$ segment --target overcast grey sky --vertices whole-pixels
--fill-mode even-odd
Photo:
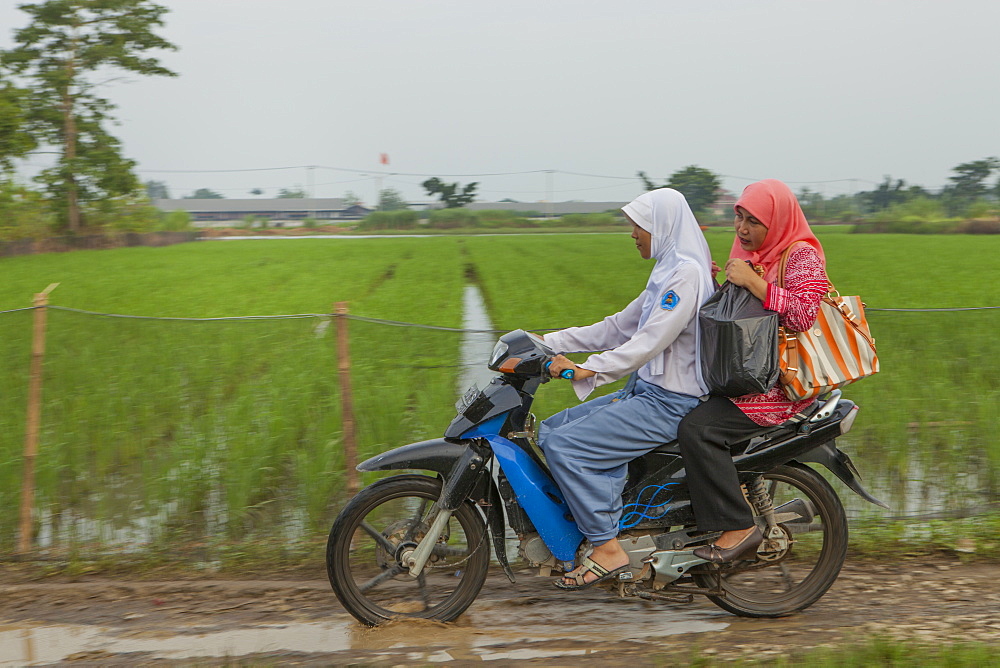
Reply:
[[[384,171],[383,187],[394,187],[413,200],[428,200],[419,185],[427,174],[480,183],[480,201],[510,197],[521,201],[556,200],[626,200],[641,192],[637,169],[659,180],[685,165],[696,164],[726,176],[725,185],[736,192],[755,178],[780,178],[798,190],[805,181],[828,195],[873,187],[885,174],[930,188],[944,186],[955,164],[1000,154],[1000,3],[996,0],[775,0],[698,2],[667,0],[508,0],[504,3],[475,0],[162,0],[170,10],[160,34],[180,48],[160,56],[179,78],[137,78],[104,91],[117,105],[126,155],[138,161],[141,178],[166,181],[175,198],[204,186],[238,198],[257,186],[272,196],[280,187],[312,186],[317,197],[336,197],[351,189],[371,203],[378,171]],[[9,0],[0,3],[0,48],[11,46],[13,30],[26,24],[27,16]],[[326,169],[220,173],[173,173],[158,170],[231,170],[308,165],[358,170],[364,173]],[[464,176],[557,169],[555,175]],[[389,167],[378,165],[381,152],[389,155]]]

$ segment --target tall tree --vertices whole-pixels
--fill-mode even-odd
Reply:
[[[149,50],[177,48],[152,31],[163,25],[162,16],[168,9],[147,0],[46,0],[19,6],[31,17],[30,25],[15,32],[15,46],[0,56],[0,64],[16,76],[24,79],[31,92],[26,101],[28,128],[39,142],[59,148],[57,164],[39,176],[72,231],[78,231],[83,224],[80,211],[80,203],[133,193],[140,188],[139,181],[133,172],[134,162],[122,157],[119,141],[105,130],[115,105],[97,94],[98,83],[93,80],[93,74],[115,69],[142,75],[177,76],[146,54]]]
[[[446,183],[435,177],[434,177],[422,183],[422,187],[431,195],[438,194],[440,199],[445,205],[446,208],[456,208],[461,207],[474,201],[475,192],[478,186],[478,182],[473,182],[468,184],[459,191],[459,183]]]
[[[13,159],[22,157],[35,148],[37,144],[33,138],[26,130],[27,119],[24,104],[28,92],[15,87],[11,83],[0,81],[0,169],[10,172],[13,168]]]
[[[307,194],[303,189],[299,188],[291,189],[281,188],[276,198],[283,199],[302,199],[307,198]]]

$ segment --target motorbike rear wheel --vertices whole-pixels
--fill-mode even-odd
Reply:
[[[692,574],[696,583],[703,588],[715,588],[720,579],[725,596],[707,596],[713,603],[734,614],[749,617],[781,617],[805,609],[820,599],[836,580],[846,557],[848,532],[846,516],[841,500],[827,481],[811,468],[796,463],[777,467],[763,476],[766,487],[778,512],[779,525],[793,542],[770,564],[760,558],[753,564],[742,563],[718,570],[711,566]]]
[[[426,618],[444,622],[455,620],[472,604],[484,583],[489,565],[489,550],[482,513],[470,502],[466,502],[452,514],[420,575],[412,578],[404,561],[424,536],[437,514],[437,503],[442,487],[440,480],[421,475],[400,475],[377,481],[363,490],[348,503],[335,520],[328,540],[326,558],[328,577],[334,592],[347,611],[364,624],[375,626],[395,618],[406,617]]]

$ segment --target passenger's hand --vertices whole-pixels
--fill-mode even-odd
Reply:
[[[731,283],[738,286],[745,287],[762,301],[766,299],[768,287],[768,283],[756,273],[752,267],[744,260],[734,258],[730,258],[725,265],[726,278]]]
[[[726,279],[732,284],[743,287],[749,287],[753,279],[761,280],[754,270],[746,261],[730,257],[725,266]]]
[[[559,354],[552,358],[548,370],[551,377],[555,378],[559,378],[562,371],[568,369],[574,370],[574,380],[579,380],[593,376],[595,372],[578,366],[563,355]]]
[[[711,263],[711,275],[714,281],[716,280],[717,274],[722,270],[713,259]]]

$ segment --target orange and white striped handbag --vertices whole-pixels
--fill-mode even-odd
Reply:
[[[841,296],[830,283],[828,294],[823,297],[815,323],[806,331],[794,332],[782,327],[778,330],[780,379],[786,397],[794,401],[818,397],[831,390],[854,382],[879,371],[879,361],[864,310],[865,305],[858,296]],[[783,254],[779,271],[779,286],[783,286],[785,269],[791,246]]]

